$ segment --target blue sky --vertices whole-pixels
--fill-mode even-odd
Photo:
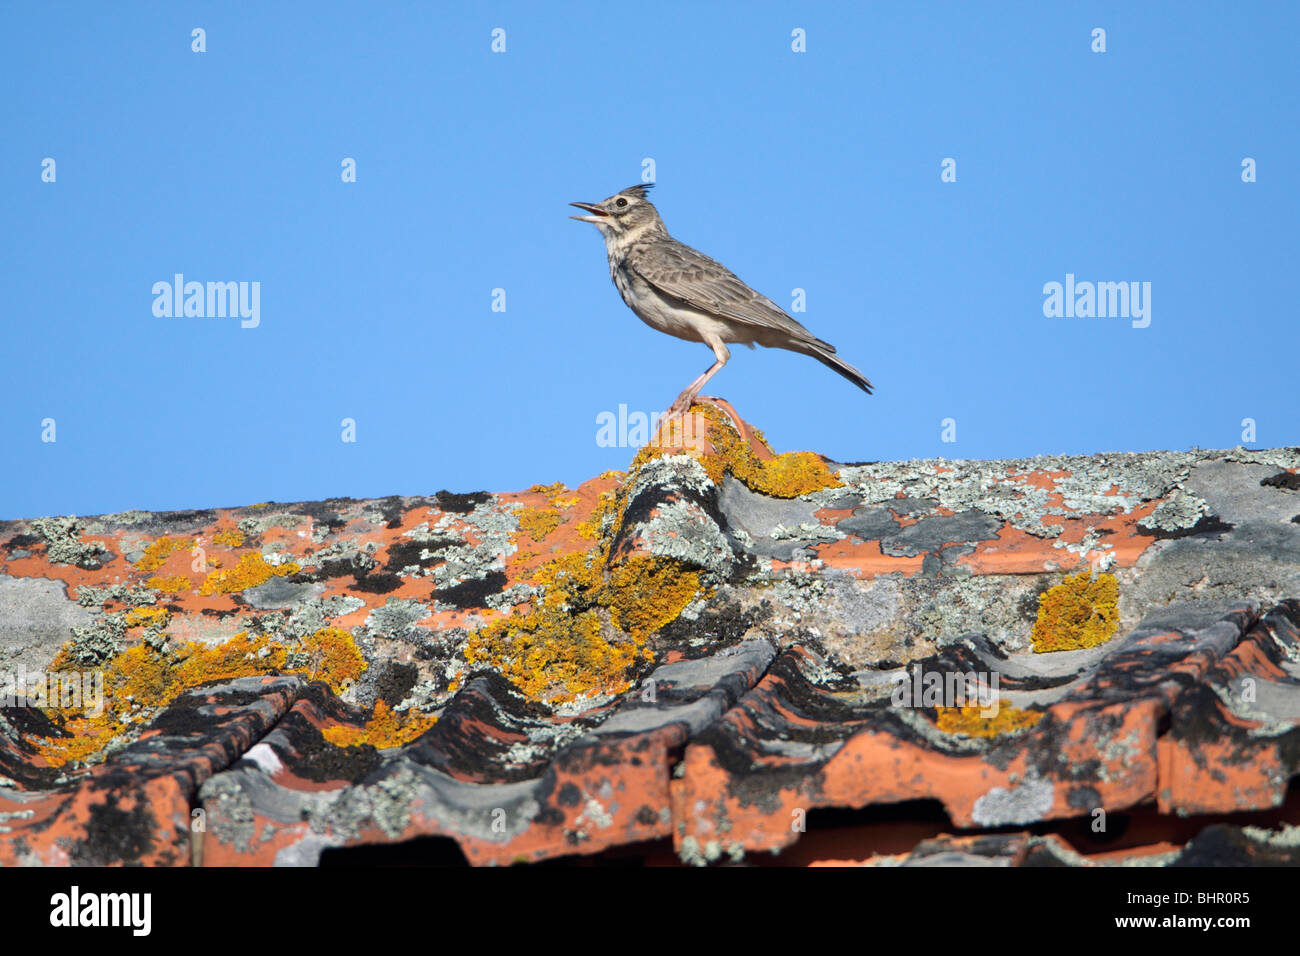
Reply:
[[[568,219],[570,200],[598,200],[641,179],[644,159],[655,161],[655,200],[670,231],[784,306],[806,289],[802,322],[873,379],[871,398],[806,356],[740,347],[706,391],[727,398],[781,450],[809,448],[846,461],[1233,446],[1254,418],[1257,448],[1300,443],[1296,393],[1295,226],[1300,190],[1294,45],[1300,21],[1296,4],[722,4],[249,4],[121,3],[0,7],[0,188],[5,400],[0,406],[0,518],[525,487],[625,467],[633,449],[597,445],[597,416],[606,411],[659,412],[713,360],[707,349],[648,329],[617,298],[596,229]],[[259,282],[261,320],[155,316],[153,286],[179,273],[189,280]],[[1044,284],[1075,280],[1151,283],[1150,320],[1044,317]],[[356,159],[356,183],[341,181],[343,158]],[[206,53],[191,51],[193,28],[206,30]],[[1257,182],[1241,181],[1245,157],[1257,161]],[[491,52],[493,29],[505,29],[505,53]],[[944,159],[956,160],[956,182],[940,180]],[[792,30],[806,31],[806,53],[792,51]],[[44,158],[55,159],[55,182],[42,182]],[[505,289],[505,312],[493,312],[493,289]],[[343,419],[355,420],[355,442],[342,441]],[[1107,51],[1090,49],[1100,26]]]

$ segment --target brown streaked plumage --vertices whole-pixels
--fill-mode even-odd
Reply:
[[[725,365],[730,356],[727,343],[780,348],[814,357],[871,395],[871,383],[855,368],[839,358],[833,345],[818,338],[769,299],[753,290],[720,263],[672,238],[646,194],[650,184],[631,186],[599,203],[571,202],[591,215],[570,217],[597,225],[605,240],[611,277],[628,307],[651,327],[676,337],[709,345],[717,361],[683,391],[668,410],[671,415],[687,410],[705,384]]]

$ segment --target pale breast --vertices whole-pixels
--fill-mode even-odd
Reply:
[[[647,324],[661,332],[690,341],[703,342],[713,339],[729,342],[752,342],[752,337],[723,320],[684,306],[663,296],[659,291],[635,274],[623,267],[622,263],[611,259],[610,265],[611,277],[623,300],[633,312]]]

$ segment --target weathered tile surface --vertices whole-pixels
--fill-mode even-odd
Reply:
[[[1204,451],[838,465],[808,453],[778,454],[723,401],[667,426],[622,472],[519,492],[398,497],[0,522],[0,698],[18,675],[102,680],[104,711],[41,696],[0,706],[0,863],[317,864],[323,852],[437,836],[475,865],[605,854],[658,841],[689,863],[751,859],[761,849],[820,863],[1051,865],[1295,862],[1295,831],[1247,825],[1242,814],[1269,812],[1292,824],[1300,746],[1300,450]],[[824,851],[818,813],[887,807],[932,800],[949,830],[887,852]],[[1065,827],[1132,812],[1205,821],[1196,834],[1084,854],[1054,833],[1035,837],[1006,827]],[[922,688],[926,674],[997,682],[998,716],[945,701],[897,701],[898,686]]]

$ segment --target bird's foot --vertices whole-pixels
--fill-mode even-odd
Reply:
[[[664,414],[664,418],[673,418],[684,414],[689,411],[691,405],[695,402],[696,396],[688,391],[681,394],[670,406]]]
[[[664,414],[661,420],[666,421],[681,417],[683,429],[690,435],[701,434],[705,427],[697,413],[692,413],[692,409],[696,407],[711,406],[729,419],[738,434],[745,435],[749,429],[726,400],[711,396],[683,393]],[[687,421],[688,414],[693,421]]]
[[[708,404],[726,410],[724,401],[712,396],[683,393],[674,402],[665,413],[663,417],[673,417],[687,412],[694,406]]]

